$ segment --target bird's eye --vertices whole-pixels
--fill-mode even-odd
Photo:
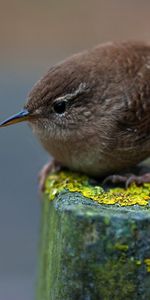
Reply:
[[[58,114],[63,114],[65,112],[66,108],[66,102],[63,100],[59,101],[58,101],[53,104],[54,111]]]

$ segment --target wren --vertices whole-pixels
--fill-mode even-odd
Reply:
[[[118,175],[123,171],[130,167],[134,166],[150,156],[150,45],[142,42],[130,42],[113,42],[100,45],[90,50],[74,55],[62,62],[50,68],[46,75],[40,79],[29,94],[26,104],[21,112],[1,123],[1,127],[27,120],[44,147],[55,159],[55,166],[59,164],[72,170],[84,173],[92,177],[97,178],[106,177],[106,180],[112,180],[113,182],[122,181],[128,186],[134,180],[138,185],[146,182],[150,182],[150,172],[138,177],[130,174]],[[43,170],[41,174],[41,188],[43,188],[46,174],[52,169],[52,164],[48,164]]]

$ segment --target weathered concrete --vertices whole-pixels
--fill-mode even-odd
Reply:
[[[47,187],[50,187],[51,195],[49,195],[49,188],[43,202],[42,222],[41,231],[41,240],[37,299],[41,300],[119,300],[142,299],[146,300],[150,299],[150,209],[149,205],[150,185],[145,185],[146,195],[142,189],[141,194],[142,205],[131,205],[131,203],[121,206],[120,202],[121,192],[118,195],[118,203],[113,204],[101,204],[85,197],[81,193],[75,192],[70,192],[64,185],[61,177],[62,188],[60,188],[54,179],[54,177],[50,177]],[[145,199],[145,204],[142,199]]]

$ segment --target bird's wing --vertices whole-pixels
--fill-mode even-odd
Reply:
[[[122,126],[122,129],[132,132],[136,133],[136,138],[139,142],[139,140],[143,140],[150,139],[150,64],[149,66],[148,64],[143,66],[134,78],[129,82],[125,82],[123,90],[123,94],[124,102],[125,102],[123,115],[119,121],[120,126]]]

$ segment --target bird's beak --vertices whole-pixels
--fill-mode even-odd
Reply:
[[[29,119],[33,117],[32,116],[30,112],[27,109],[23,109],[22,111],[10,117],[1,123],[0,122],[0,127],[3,127],[7,126],[21,122],[31,120]]]

